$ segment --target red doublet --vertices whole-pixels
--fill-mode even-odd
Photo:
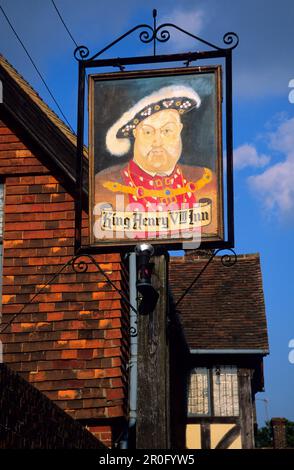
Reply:
[[[146,210],[151,210],[156,207],[157,210],[163,210],[167,208],[167,206],[171,209],[173,205],[178,209],[183,205],[186,207],[192,207],[196,203],[196,199],[194,193],[188,191],[183,194],[173,195],[171,190],[183,188],[187,185],[187,180],[184,176],[179,165],[176,166],[171,174],[167,176],[151,175],[142,170],[132,159],[125,168],[122,169],[121,173],[124,184],[132,188],[136,188],[136,195],[129,194],[129,203],[131,203],[133,207],[138,203]],[[144,194],[144,190],[148,190],[148,195]],[[160,190],[160,197],[156,194]],[[151,190],[152,195],[149,194]]]

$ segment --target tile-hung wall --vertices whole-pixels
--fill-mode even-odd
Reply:
[[[4,184],[0,182],[0,321],[1,319],[1,307],[2,287],[2,266],[3,246],[3,222],[4,202]]]
[[[0,324],[1,326],[2,314],[2,275],[3,255],[3,224],[4,202],[4,184],[0,182]],[[3,351],[2,344],[0,341],[0,363],[4,362],[3,361]]]

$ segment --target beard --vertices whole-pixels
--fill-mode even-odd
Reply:
[[[166,167],[171,156],[169,152],[165,149],[161,148],[162,149],[152,149],[148,152],[147,156],[147,160],[151,166],[152,165],[155,168]]]

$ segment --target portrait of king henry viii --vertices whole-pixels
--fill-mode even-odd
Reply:
[[[197,111],[201,105],[201,97],[193,88],[184,84],[177,84],[169,86],[161,87],[134,103],[106,132],[105,145],[107,151],[111,156],[119,158],[127,154],[131,156],[128,161],[112,165],[96,173],[94,188],[94,204],[106,202],[116,211],[116,195],[123,195],[125,207],[128,206],[128,210],[163,211],[190,207],[194,207],[202,200],[210,200],[212,205],[212,219],[210,224],[202,229],[207,232],[215,234],[217,227],[217,199],[218,187],[216,174],[214,170],[208,167],[181,163],[184,158],[182,152],[183,148],[182,135],[183,127],[182,116],[189,114],[193,120],[197,119]]]

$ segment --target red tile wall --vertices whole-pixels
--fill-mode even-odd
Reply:
[[[33,154],[17,136],[15,132],[0,121],[0,174],[5,178],[4,249],[2,307],[2,327],[17,314],[1,338],[4,345],[4,361],[75,419],[90,420],[122,417],[125,413],[127,340],[122,333],[128,330],[127,307],[118,292],[114,290],[88,258],[83,258],[89,265],[86,273],[77,273],[68,265],[53,281],[52,278],[73,255],[74,237],[74,199],[42,162],[42,156]],[[127,291],[127,273],[119,254],[95,255],[96,260],[118,288]],[[111,427],[93,427],[94,434],[107,444],[111,446]],[[84,219],[83,236],[87,235],[87,215],[83,214]],[[33,298],[43,286],[43,291]]]

